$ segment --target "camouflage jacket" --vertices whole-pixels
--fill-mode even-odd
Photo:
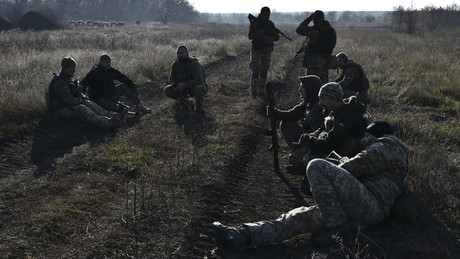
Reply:
[[[270,50],[273,50],[274,42],[279,40],[280,37],[278,32],[275,30],[274,23],[270,20],[266,21],[256,20],[258,21],[251,22],[249,28],[248,38],[252,41],[252,47],[256,50],[260,50],[270,48]]]
[[[346,170],[355,176],[369,189],[380,202],[384,209],[387,215],[393,206],[396,200],[402,193],[404,189],[404,181],[408,171],[408,156],[409,152],[407,148],[400,139],[393,135],[386,135],[371,142],[362,152],[340,165],[340,167]]]
[[[330,124],[325,126],[325,130],[318,130],[309,134],[303,134],[300,139],[301,144],[315,151],[318,151],[324,154],[328,154],[333,150],[339,151],[337,149],[346,150],[346,148],[340,146],[346,142],[348,146],[352,143],[357,144],[364,134],[367,124],[363,116],[366,110],[364,105],[358,102],[355,97],[351,97],[346,99],[344,104],[339,107],[328,116]],[[354,155],[358,152],[356,147],[350,147],[347,152],[338,152],[339,154],[349,156],[350,154]],[[355,140],[352,142],[348,140]]]
[[[296,32],[297,34],[308,37],[307,46],[305,49],[306,53],[315,54],[327,55],[331,55],[336,44],[337,37],[335,29],[331,25],[328,21],[323,21],[319,24],[315,24],[312,26],[307,26],[310,22],[307,18],[297,27]]]
[[[362,66],[350,59],[342,68],[342,72],[340,76],[335,79],[335,82],[339,83],[343,89],[348,89],[353,90],[357,92],[362,91],[367,91],[369,87],[369,81],[362,67]]]
[[[136,86],[130,78],[114,68],[105,69],[99,65],[95,65],[89,73],[85,77],[81,82],[81,84],[84,88],[88,87],[88,95],[91,100],[96,100],[100,98],[113,99],[116,95],[114,79],[115,80],[122,82],[131,87],[135,88]]]
[[[320,106],[316,103],[310,103],[303,101],[292,108],[288,110],[280,110],[276,108],[274,110],[274,115],[276,119],[283,121],[290,122],[301,121],[301,123],[305,133],[309,133],[314,131],[323,127],[324,123],[324,115]]]
[[[50,111],[56,111],[68,107],[74,106],[80,104],[83,100],[84,95],[82,94],[82,90],[78,83],[74,81],[72,77],[67,76],[62,70],[58,75],[53,76],[49,84],[46,92],[46,96],[47,106]]]
[[[171,85],[175,83],[185,83],[187,88],[192,88],[198,85],[206,85],[204,76],[204,72],[201,65],[198,60],[199,59],[193,58],[189,58],[181,63],[177,59],[172,63],[169,78],[169,82]]]

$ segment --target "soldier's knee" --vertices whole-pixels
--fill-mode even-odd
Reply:
[[[315,175],[324,171],[325,167],[327,167],[329,164],[326,160],[317,158],[315,158],[310,161],[309,161],[307,165],[306,172],[308,177],[314,175]]]

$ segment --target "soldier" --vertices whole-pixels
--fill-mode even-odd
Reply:
[[[359,140],[363,137],[367,123],[363,116],[365,112],[365,106],[357,101],[356,97],[351,97],[347,99],[343,100],[343,93],[339,84],[332,82],[322,86],[319,92],[319,105],[323,108],[323,112],[328,115],[325,119],[324,124],[324,128],[311,133],[302,134],[299,140],[300,144],[309,152],[304,158],[305,165],[313,158],[324,157],[335,149],[339,155],[351,157],[355,155],[360,151]]]
[[[195,109],[198,114],[204,114],[203,104],[205,96],[207,92],[207,84],[205,78],[204,71],[198,59],[189,57],[189,52],[186,46],[179,46],[177,49],[177,59],[172,63],[169,79],[170,84],[164,88],[165,95],[178,101],[178,105],[184,105],[191,109],[190,104],[188,101],[188,97],[190,96],[195,98],[196,105]]]
[[[76,80],[74,82],[73,77],[76,70],[76,63],[74,59],[70,57],[66,57],[61,60],[61,70],[59,74],[53,76],[49,84],[46,95],[47,107],[51,113],[60,118],[75,118],[79,120],[102,128],[109,129],[113,128],[118,123],[122,121],[127,112],[127,109],[122,110],[119,114],[115,112],[105,110],[92,101],[88,100],[83,94],[81,88]]]
[[[344,98],[349,97],[358,93],[358,100],[365,104],[369,103],[368,96],[369,81],[361,65],[349,58],[345,52],[341,52],[336,55],[337,61],[337,65],[342,71],[340,76],[335,79],[335,82],[339,83],[342,88],[344,94]]]
[[[139,114],[145,114],[151,112],[151,109],[145,106],[143,102],[139,97],[139,93],[136,86],[130,78],[111,66],[111,57],[105,53],[100,56],[98,64],[94,66],[81,82],[82,86],[88,89],[89,98],[105,109],[112,111],[120,111],[126,107],[126,105],[120,103],[119,99],[124,95],[134,103],[135,107],[134,111]],[[120,81],[122,83],[116,86],[115,85],[114,80]]]
[[[280,40],[279,32],[276,30],[273,22],[269,20],[271,12],[269,7],[262,7],[260,13],[257,18],[250,21],[248,37],[252,41],[251,46],[250,67],[252,71],[252,74],[250,82],[250,90],[252,99],[256,99],[258,92],[266,83],[271,61],[271,53],[273,50],[274,42]]]
[[[303,36],[307,36],[307,44],[304,48],[303,66],[307,69],[307,75],[317,75],[323,83],[329,82],[328,75],[328,70],[330,66],[330,58],[336,43],[336,31],[327,20],[325,20],[323,11],[317,10],[301,23],[296,29],[296,33]],[[313,26],[309,26],[310,21],[313,21]]]
[[[303,76],[299,78],[301,82],[298,90],[302,101],[291,109],[287,110],[280,110],[275,107],[273,114],[267,114],[270,116],[281,121],[280,126],[282,134],[290,149],[289,159],[290,165],[285,169],[289,172],[304,171],[305,167],[303,160],[303,158],[307,152],[298,145],[293,142],[297,142],[302,134],[314,132],[318,129],[323,127],[324,123],[324,115],[321,108],[318,104],[318,93],[322,84],[320,78],[314,75],[310,75],[308,76]],[[299,120],[301,124],[298,124]]]
[[[306,173],[316,205],[307,207],[298,207],[282,215],[276,220],[246,223],[238,227],[227,227],[218,222],[213,223],[217,242],[235,249],[280,242],[301,234],[308,233],[313,233],[312,243],[318,245],[325,245],[333,242],[332,235],[340,234],[355,228],[357,224],[366,227],[378,223],[388,216],[397,199],[403,192],[407,181],[408,169],[407,159],[408,155],[408,150],[401,140],[394,135],[391,125],[384,121],[376,121],[367,127],[362,143],[367,148],[354,157],[338,165],[334,164],[322,159],[315,159],[308,164]]]

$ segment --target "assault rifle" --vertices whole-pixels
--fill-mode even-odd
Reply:
[[[270,23],[269,23],[272,28],[278,33],[282,36],[291,41],[293,40],[290,38],[281,31],[275,27],[275,26]],[[254,16],[251,13],[250,15],[249,13],[248,18],[250,22],[251,23],[255,22],[259,22],[258,18]]]
[[[269,148],[270,151],[273,151],[274,170],[276,174],[280,171],[278,153],[279,146],[278,141],[277,130],[276,119],[272,117],[271,118],[271,129],[272,135],[271,139],[272,143],[270,147]],[[266,94],[268,106],[269,111],[270,110],[269,114],[273,114],[273,111],[275,107],[275,102],[272,85],[269,81],[265,85]]]
[[[308,36],[304,41],[299,49],[297,50],[295,54],[292,58],[294,58],[300,54],[300,53],[304,52],[305,48],[306,47],[307,47]]]

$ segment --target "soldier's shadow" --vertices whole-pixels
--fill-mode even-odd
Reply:
[[[217,128],[217,124],[213,118],[209,117],[205,114],[197,114],[192,112],[184,111],[176,111],[174,114],[174,118],[176,122],[179,126],[183,128],[184,133],[187,137],[191,138],[192,144],[197,147],[204,147],[207,143],[207,135],[216,132]]]
[[[36,166],[35,175],[54,170],[56,161],[68,154],[73,153],[75,148],[84,144],[88,144],[93,147],[108,137],[112,137],[116,135],[116,130],[109,131],[96,127],[79,123],[73,119],[60,119],[56,118],[51,114],[47,112],[42,117],[33,135],[33,141],[31,149],[30,158],[31,163]],[[126,126],[133,126],[139,119],[137,116],[126,120]]]

